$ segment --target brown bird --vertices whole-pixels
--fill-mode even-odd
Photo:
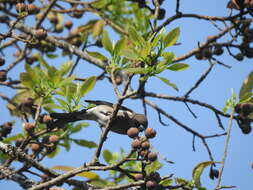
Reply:
[[[87,100],[84,102],[87,102],[95,105],[94,107],[75,112],[69,113],[54,113],[50,114],[52,118],[60,120],[67,122],[72,122],[82,120],[92,120],[98,122],[102,128],[105,127],[110,117],[113,112],[113,104],[109,102],[103,101],[99,101]],[[129,128],[134,127],[138,128],[141,132],[147,128],[148,122],[146,116],[143,114],[139,114],[128,108],[123,106],[120,106],[116,116],[113,121],[109,129],[113,132],[126,135]]]

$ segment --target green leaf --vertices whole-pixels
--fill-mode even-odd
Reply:
[[[247,92],[249,93],[245,93],[243,97],[241,98],[239,102],[241,103],[248,102],[252,101],[253,97],[253,92]]]
[[[35,85],[31,79],[30,75],[29,74],[25,72],[21,72],[20,75],[20,80],[23,86],[24,85],[26,87],[31,88],[31,89],[35,87]]]
[[[121,54],[125,57],[130,60],[138,60],[140,58],[138,54],[133,50],[127,49],[123,49],[121,52]]]
[[[89,148],[96,148],[97,146],[97,144],[96,143],[92,141],[88,141],[83,139],[73,139],[73,142],[80,146],[86,147]]]
[[[174,71],[181,71],[185,70],[190,66],[188,64],[178,63],[174,64],[173,65],[168,67],[167,69]]]
[[[175,84],[170,82],[169,80],[163,77],[155,76],[158,78],[166,84],[171,87],[177,91],[179,91],[179,90]]]
[[[253,86],[253,70],[246,78],[243,82],[243,83],[240,89],[239,96],[240,100],[248,93],[252,92]]]
[[[134,27],[130,27],[128,31],[130,39],[137,45],[142,46],[140,47],[144,47],[145,43],[145,41],[143,37],[137,33],[137,32]]]
[[[150,72],[150,69],[148,68],[125,68],[124,70],[127,72],[135,74],[146,74]]]
[[[163,164],[156,160],[157,161],[152,162],[150,165],[146,166],[145,170],[147,174],[151,174],[149,173],[159,170],[163,165]]]
[[[203,171],[206,167],[215,163],[219,163],[218,162],[208,161],[200,163],[193,169],[192,175],[192,179],[193,179],[195,184],[197,187],[201,187],[201,185],[200,178],[203,172]]]
[[[180,32],[180,31],[179,27],[178,27],[174,29],[167,34],[164,39],[164,48],[166,48],[173,45],[177,42]]]
[[[80,123],[74,126],[70,129],[71,133],[75,133],[79,132],[82,128],[90,126],[89,125],[89,123],[83,122],[81,123]]]
[[[93,89],[96,83],[96,76],[92,76],[88,78],[87,78],[82,85],[80,91],[80,97],[83,97],[84,96]]]
[[[107,31],[104,30],[102,36],[102,44],[105,49],[109,52],[110,52],[111,56],[113,53],[113,48],[112,43],[107,32]]]
[[[96,58],[101,60],[102,61],[107,61],[108,60],[107,57],[98,52],[87,51],[88,54]]]
[[[96,173],[92,172],[81,172],[83,173],[79,173],[75,175],[86,178],[92,180],[90,179],[95,179],[99,177]],[[77,168],[69,166],[59,165],[55,166],[53,166],[52,169],[57,170],[68,172],[73,170],[77,169]]]
[[[105,24],[104,20],[98,20],[94,25],[92,29],[92,37],[95,38],[101,34],[103,30],[103,28]]]
[[[108,150],[104,150],[103,153],[103,157],[105,161],[109,164],[110,164],[112,159],[113,159],[113,157],[112,153]]]
[[[54,59],[58,57],[58,55],[56,54],[48,54],[50,53],[46,54],[46,56],[50,59]]]
[[[126,44],[126,38],[123,37],[122,39],[118,40],[116,44],[115,43],[114,51],[114,55],[120,55],[120,54],[122,50]]]
[[[73,65],[73,63],[71,60],[63,64],[61,64],[59,72],[61,73],[61,76],[63,76],[67,74],[71,69]]]
[[[4,143],[8,143],[8,144],[20,138],[24,138],[23,135],[24,134],[19,133],[18,134],[8,137],[3,140]]]
[[[165,186],[171,185],[173,181],[172,179],[168,178],[169,179],[165,179],[159,182],[161,183],[158,184]]]
[[[67,102],[59,98],[56,98],[56,99],[58,102],[62,107],[66,107],[67,106]]]

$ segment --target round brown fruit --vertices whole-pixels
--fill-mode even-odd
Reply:
[[[195,54],[195,58],[198,60],[202,60],[204,58],[202,54],[202,52],[198,52]]]
[[[156,135],[156,131],[152,128],[147,128],[145,131],[145,136],[148,138],[154,138]]]
[[[49,142],[55,144],[59,142],[59,137],[57,135],[53,135],[49,137]]]
[[[223,54],[224,51],[222,47],[220,46],[216,46],[213,53],[216,55],[218,55],[218,56]]]
[[[23,3],[17,3],[16,6],[16,11],[19,13],[26,11],[26,5]]]
[[[32,123],[25,123],[24,125],[24,129],[28,132],[32,132],[35,128],[35,125]]]
[[[131,144],[133,149],[139,149],[140,148],[142,143],[141,141],[142,140],[137,139],[133,140],[132,144]]]
[[[40,39],[45,39],[47,35],[47,31],[45,29],[39,28],[41,29],[37,29],[35,32],[35,36],[39,39],[42,40]]]
[[[146,150],[150,148],[150,143],[147,141],[146,141],[142,143],[141,146],[142,148]]]
[[[139,173],[135,174],[134,176],[136,180],[140,180],[144,179],[144,178],[143,174]]]
[[[149,152],[148,155],[148,160],[152,161],[156,161],[157,159],[157,153],[153,152]]]
[[[32,4],[28,4],[27,6],[27,10],[29,14],[35,14],[39,13],[40,10],[36,5]]]
[[[64,25],[67,29],[71,29],[71,28],[73,25],[72,21],[68,20],[70,21],[66,21],[64,24]]]
[[[40,148],[39,144],[35,143],[34,143],[32,144],[31,145],[31,149],[33,152],[37,152],[39,149]]]
[[[0,70],[0,81],[3,82],[7,80],[7,74],[6,70]]]
[[[137,128],[131,127],[133,128],[129,128],[127,132],[127,134],[130,138],[134,138],[138,136],[139,134],[139,129]]]
[[[147,150],[144,150],[140,151],[140,156],[144,158],[145,157],[149,154],[149,151]]]
[[[152,180],[150,180],[146,182],[146,188],[150,190],[155,188],[157,186],[157,182]]]
[[[166,13],[165,9],[161,8],[163,9],[159,9],[158,15],[157,19],[160,20],[164,19]]]

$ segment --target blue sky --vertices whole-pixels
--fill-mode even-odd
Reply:
[[[169,126],[162,126],[158,120],[157,113],[148,107],[148,112],[149,126],[157,129],[157,137],[151,141],[155,151],[159,152],[159,157],[162,162],[165,163],[162,159],[165,157],[176,163],[172,165],[166,164],[160,171],[160,175],[167,175],[173,173],[177,177],[181,177],[187,179],[191,179],[192,170],[195,165],[201,162],[209,160],[208,155],[200,139],[196,138],[196,151],[192,152],[192,135],[187,132],[168,119],[162,118]],[[224,56],[219,57],[219,60],[233,67],[228,69],[219,65],[215,65],[214,69],[200,87],[191,94],[191,98],[214,105],[217,108],[222,109],[227,99],[231,97],[231,89],[233,89],[237,95],[244,79],[252,70],[252,60],[246,59],[241,62],[236,61],[225,52]],[[241,190],[246,190],[253,186],[253,176],[251,167],[253,151],[249,145],[252,144],[252,133],[248,135],[243,135],[235,122],[233,122],[231,138],[229,145],[228,155],[222,179],[222,185],[234,185]],[[205,135],[210,135],[224,132],[217,125],[217,121],[213,113],[196,105],[190,105],[192,110],[199,118],[194,119],[183,103],[170,101],[150,99],[156,103],[173,116],[189,127]],[[166,71],[161,75],[167,78],[178,86],[179,92],[174,91],[173,89],[163,84],[157,79],[150,79],[147,85],[147,91],[155,92],[172,96],[178,96],[183,95],[208,68],[208,61],[198,61],[192,58],[183,62],[190,65],[190,69],[179,72]],[[185,18],[174,22],[166,28],[167,32],[176,27],[180,27],[181,31],[179,41],[183,44],[169,49],[179,56],[196,47],[198,42],[204,41],[208,35],[215,35],[218,31],[213,26],[211,22]],[[213,1],[193,0],[191,1],[181,1],[181,5],[183,13],[195,13],[203,15],[216,16],[227,16],[229,11],[226,7],[227,1],[211,0]],[[42,163],[50,167],[57,165],[65,165],[77,167],[88,161],[92,156],[93,150],[77,147],[74,144],[70,152],[66,152],[62,149],[60,154],[55,159],[45,159]],[[84,99],[95,99],[111,101],[115,101],[116,97],[112,92],[112,87],[110,83],[98,81],[93,91],[88,94]],[[122,146],[125,150],[130,150],[131,139],[125,136],[110,133],[108,139],[105,144],[104,149],[108,149],[113,152],[118,152]],[[74,136],[77,138],[83,138],[98,142],[100,131],[98,125],[94,122],[89,122],[90,126]],[[225,137],[220,137],[207,140],[214,156],[215,161],[220,161],[222,157]],[[85,77],[97,74],[100,70],[82,60],[75,73],[81,77]],[[138,112],[143,113],[142,103],[138,100],[127,100],[123,104]],[[202,176],[202,184],[208,189],[212,189],[216,186],[216,181],[212,181],[208,176],[208,168]],[[18,185],[9,181],[0,181],[0,186],[4,189],[21,189]],[[5,103],[0,98],[0,102],[2,113],[2,122],[12,119],[7,110],[3,108]],[[164,6],[168,12],[166,16],[170,16],[174,13],[175,7],[171,5],[171,1],[165,1]],[[13,76],[23,68],[23,63],[10,73]],[[0,88],[0,93],[14,94],[2,86]],[[11,57],[6,61],[11,64],[13,51],[9,49],[7,54]],[[222,119],[224,126],[228,128],[228,119]],[[61,64],[62,60],[57,58],[53,64]],[[18,131],[21,127],[18,122],[14,131]],[[90,18],[84,17],[85,21]],[[134,78],[135,83],[138,78]],[[113,39],[113,35],[109,36]]]

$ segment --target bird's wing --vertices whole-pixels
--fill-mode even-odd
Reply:
[[[85,100],[85,102],[90,103],[97,105],[106,105],[112,107],[113,107],[113,103],[105,101],[95,100]],[[134,111],[124,106],[120,106],[120,109],[125,111],[134,112]]]

